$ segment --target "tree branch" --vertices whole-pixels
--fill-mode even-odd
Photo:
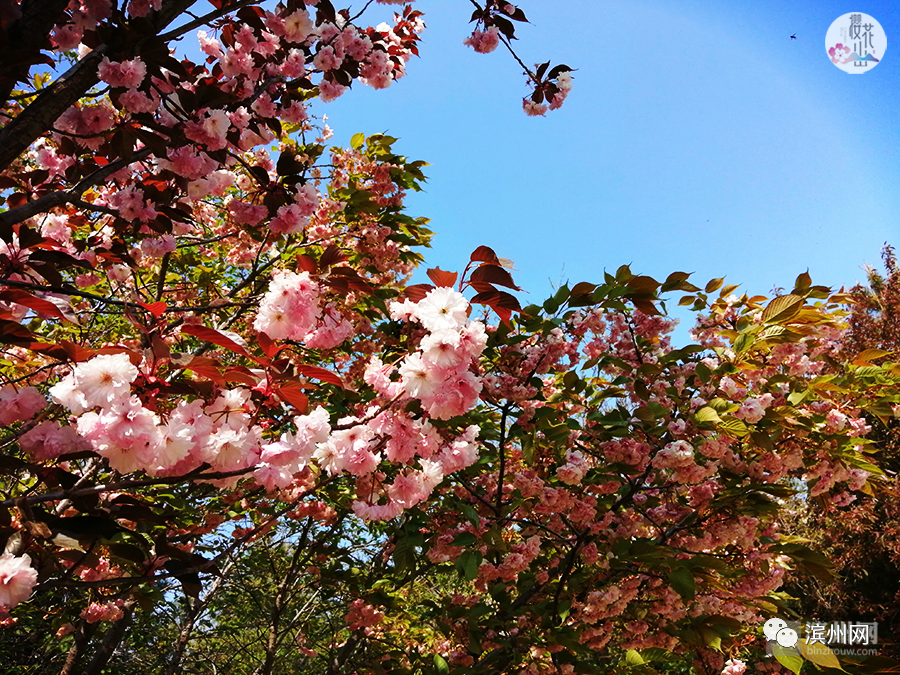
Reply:
[[[147,146],[133,153],[130,157],[117,160],[95,171],[68,190],[54,192],[28,203],[0,214],[0,223],[10,226],[24,221],[32,217],[68,203],[74,204],[82,208],[88,208],[106,213],[118,214],[117,212],[82,202],[81,195],[89,188],[101,182],[114,173],[126,167],[151,155],[152,151]],[[2,143],[2,136],[8,127],[0,131],[0,143]]]

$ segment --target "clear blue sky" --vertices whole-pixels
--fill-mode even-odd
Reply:
[[[491,55],[479,55],[463,45],[472,6],[463,0],[419,0],[415,6],[425,12],[427,25],[420,58],[410,61],[407,77],[381,92],[357,84],[340,100],[313,108],[328,115],[337,143],[346,144],[355,132],[387,132],[401,139],[395,148],[410,157],[430,161],[428,190],[409,199],[411,213],[430,217],[437,236],[427,259],[430,266],[461,270],[473,248],[485,243],[516,263],[516,280],[531,293],[524,302],[542,300],[559,281],[601,280],[603,272],[628,262],[634,271],[661,277],[674,270],[692,271],[701,282],[722,275],[753,294],[792,284],[796,275],[808,268],[815,282],[837,287],[865,280],[864,263],[877,264],[885,240],[900,245],[900,15],[895,0],[859,2],[759,0],[753,3],[720,0],[520,1],[532,25],[520,25],[516,50],[527,64],[550,60],[575,67],[574,88],[563,108],[542,118],[527,118],[520,109],[526,85],[520,68],[502,47]],[[866,75],[845,75],[825,57],[825,33],[834,19],[850,11],[868,12],[882,24],[889,43],[883,62]],[[372,6],[386,17],[393,8]]]

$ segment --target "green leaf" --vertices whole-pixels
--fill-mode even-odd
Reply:
[[[702,406],[694,415],[695,421],[699,423],[707,422],[718,423],[723,422],[717,412],[711,406]]]
[[[736,418],[727,415],[718,426],[723,431],[733,436],[742,437],[746,436],[749,432],[748,428],[744,422]]]
[[[700,380],[704,384],[708,383],[711,377],[711,372],[710,368],[700,361],[696,366],[695,373]]]
[[[365,135],[361,132],[353,135],[350,142],[351,148],[355,149],[359,149],[363,144],[365,140]]]
[[[722,639],[720,635],[712,628],[708,626],[700,626],[698,630],[706,646],[710,647],[718,651],[721,651]]]
[[[738,354],[743,353],[750,349],[755,341],[756,335],[752,332],[740,333],[734,343],[734,349]]]
[[[435,654],[434,659],[434,664],[437,672],[443,675],[448,675],[450,671],[449,665],[445,659],[439,654]]]
[[[803,639],[799,643],[800,654],[805,658],[818,666],[843,670],[839,660],[830,648],[826,644],[818,642],[807,645]]]
[[[694,599],[696,590],[696,584],[692,573],[686,567],[679,567],[670,572],[668,579],[671,586],[683,599],[689,601]]]
[[[804,302],[804,298],[792,294],[777,297],[770,302],[763,312],[762,317],[763,322],[768,323],[782,323],[788,321],[798,313],[802,308]]]
[[[559,610],[559,616],[561,621],[565,622],[571,610],[572,603],[572,599],[567,597],[563,599],[560,603]]]
[[[645,662],[643,658],[640,653],[633,649],[629,649],[626,653],[626,663],[631,666],[636,666],[643,665]]]
[[[455,546],[469,546],[475,543],[477,540],[476,536],[470,532],[463,532],[455,537],[452,541],[451,544]]]
[[[787,649],[779,644],[775,643],[772,646],[772,651],[774,656],[782,665],[798,675],[799,675],[803,666],[803,659],[799,652],[794,648]]]
[[[480,517],[476,509],[472,505],[463,504],[460,508],[463,516],[471,523],[478,528],[480,525]]]
[[[468,581],[472,581],[477,576],[479,566],[482,560],[482,556],[480,552],[471,550],[465,552],[456,560],[455,565],[458,572]]]
[[[720,298],[724,298],[730,295],[735,290],[739,287],[739,284],[730,284],[732,285],[727,285],[722,288],[719,294]]]
[[[808,389],[804,391],[795,391],[788,395],[787,400],[791,405],[796,406],[800,404],[808,395],[810,393]]]
[[[704,289],[706,293],[711,293],[720,288],[723,284],[724,278],[716,278],[709,281]]]

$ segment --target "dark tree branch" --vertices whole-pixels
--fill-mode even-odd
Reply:
[[[66,73],[40,92],[29,105],[0,131],[0,171],[5,170],[33,143],[48,131],[64,112],[78,101],[93,86],[98,82],[98,67],[103,57],[107,56],[114,61],[129,58],[140,51],[148,39],[132,43],[123,38],[117,46],[102,44],[72,66]],[[161,30],[187,10],[197,0],[170,0],[163,4],[162,8],[151,16],[151,23],[157,32]],[[39,6],[44,3],[33,0]]]
[[[87,488],[60,490],[55,492],[23,498],[14,498],[0,502],[0,508],[9,508],[15,506],[27,505],[63,499],[70,499],[130,488],[157,485],[174,485],[188,481],[207,480],[218,480],[242,475],[252,471],[257,467],[252,466],[230,471],[220,471],[207,473],[195,472],[181,476],[126,480],[115,483],[95,485]]]
[[[127,158],[122,158],[110,163],[87,176],[70,189],[51,193],[34,201],[23,205],[0,214],[0,224],[13,225],[56,207],[70,203],[80,207],[118,215],[115,211],[83,202],[80,197],[85,191],[103,181],[109,176],[131,164],[150,156],[152,152],[148,147],[144,147]],[[0,133],[0,140],[6,129],[5,127]]]
[[[7,28],[7,42],[0,54],[0,100],[7,101],[16,84],[25,80],[28,76],[32,59],[24,58],[29,52],[33,53],[48,46],[48,40],[51,30],[58,22],[68,4],[68,0],[24,0],[19,7],[21,16]]]

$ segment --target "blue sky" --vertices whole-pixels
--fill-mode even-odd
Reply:
[[[428,25],[419,58],[410,62],[407,77],[382,92],[357,85],[340,100],[313,108],[328,115],[337,143],[346,144],[355,132],[386,132],[402,140],[394,147],[411,158],[430,161],[428,190],[409,199],[411,213],[429,217],[437,234],[428,264],[461,271],[471,250],[483,243],[516,262],[516,280],[531,293],[522,304],[543,299],[560,281],[601,280],[602,272],[629,263],[634,271],[663,278],[674,270],[693,272],[700,282],[722,275],[753,294],[792,284],[795,276],[808,268],[815,282],[837,287],[864,280],[863,264],[877,264],[885,240],[900,245],[900,115],[900,15],[888,0],[862,3],[698,0],[520,1],[532,24],[520,25],[515,49],[528,65],[549,60],[576,68],[573,90],[563,108],[542,118],[525,117],[520,99],[527,92],[520,68],[504,50],[481,56],[463,45],[472,5],[462,0],[418,0]],[[868,13],[881,23],[889,42],[883,63],[862,76],[844,74],[825,57],[825,33],[834,19],[853,10]],[[372,7],[388,17],[392,7]]]

